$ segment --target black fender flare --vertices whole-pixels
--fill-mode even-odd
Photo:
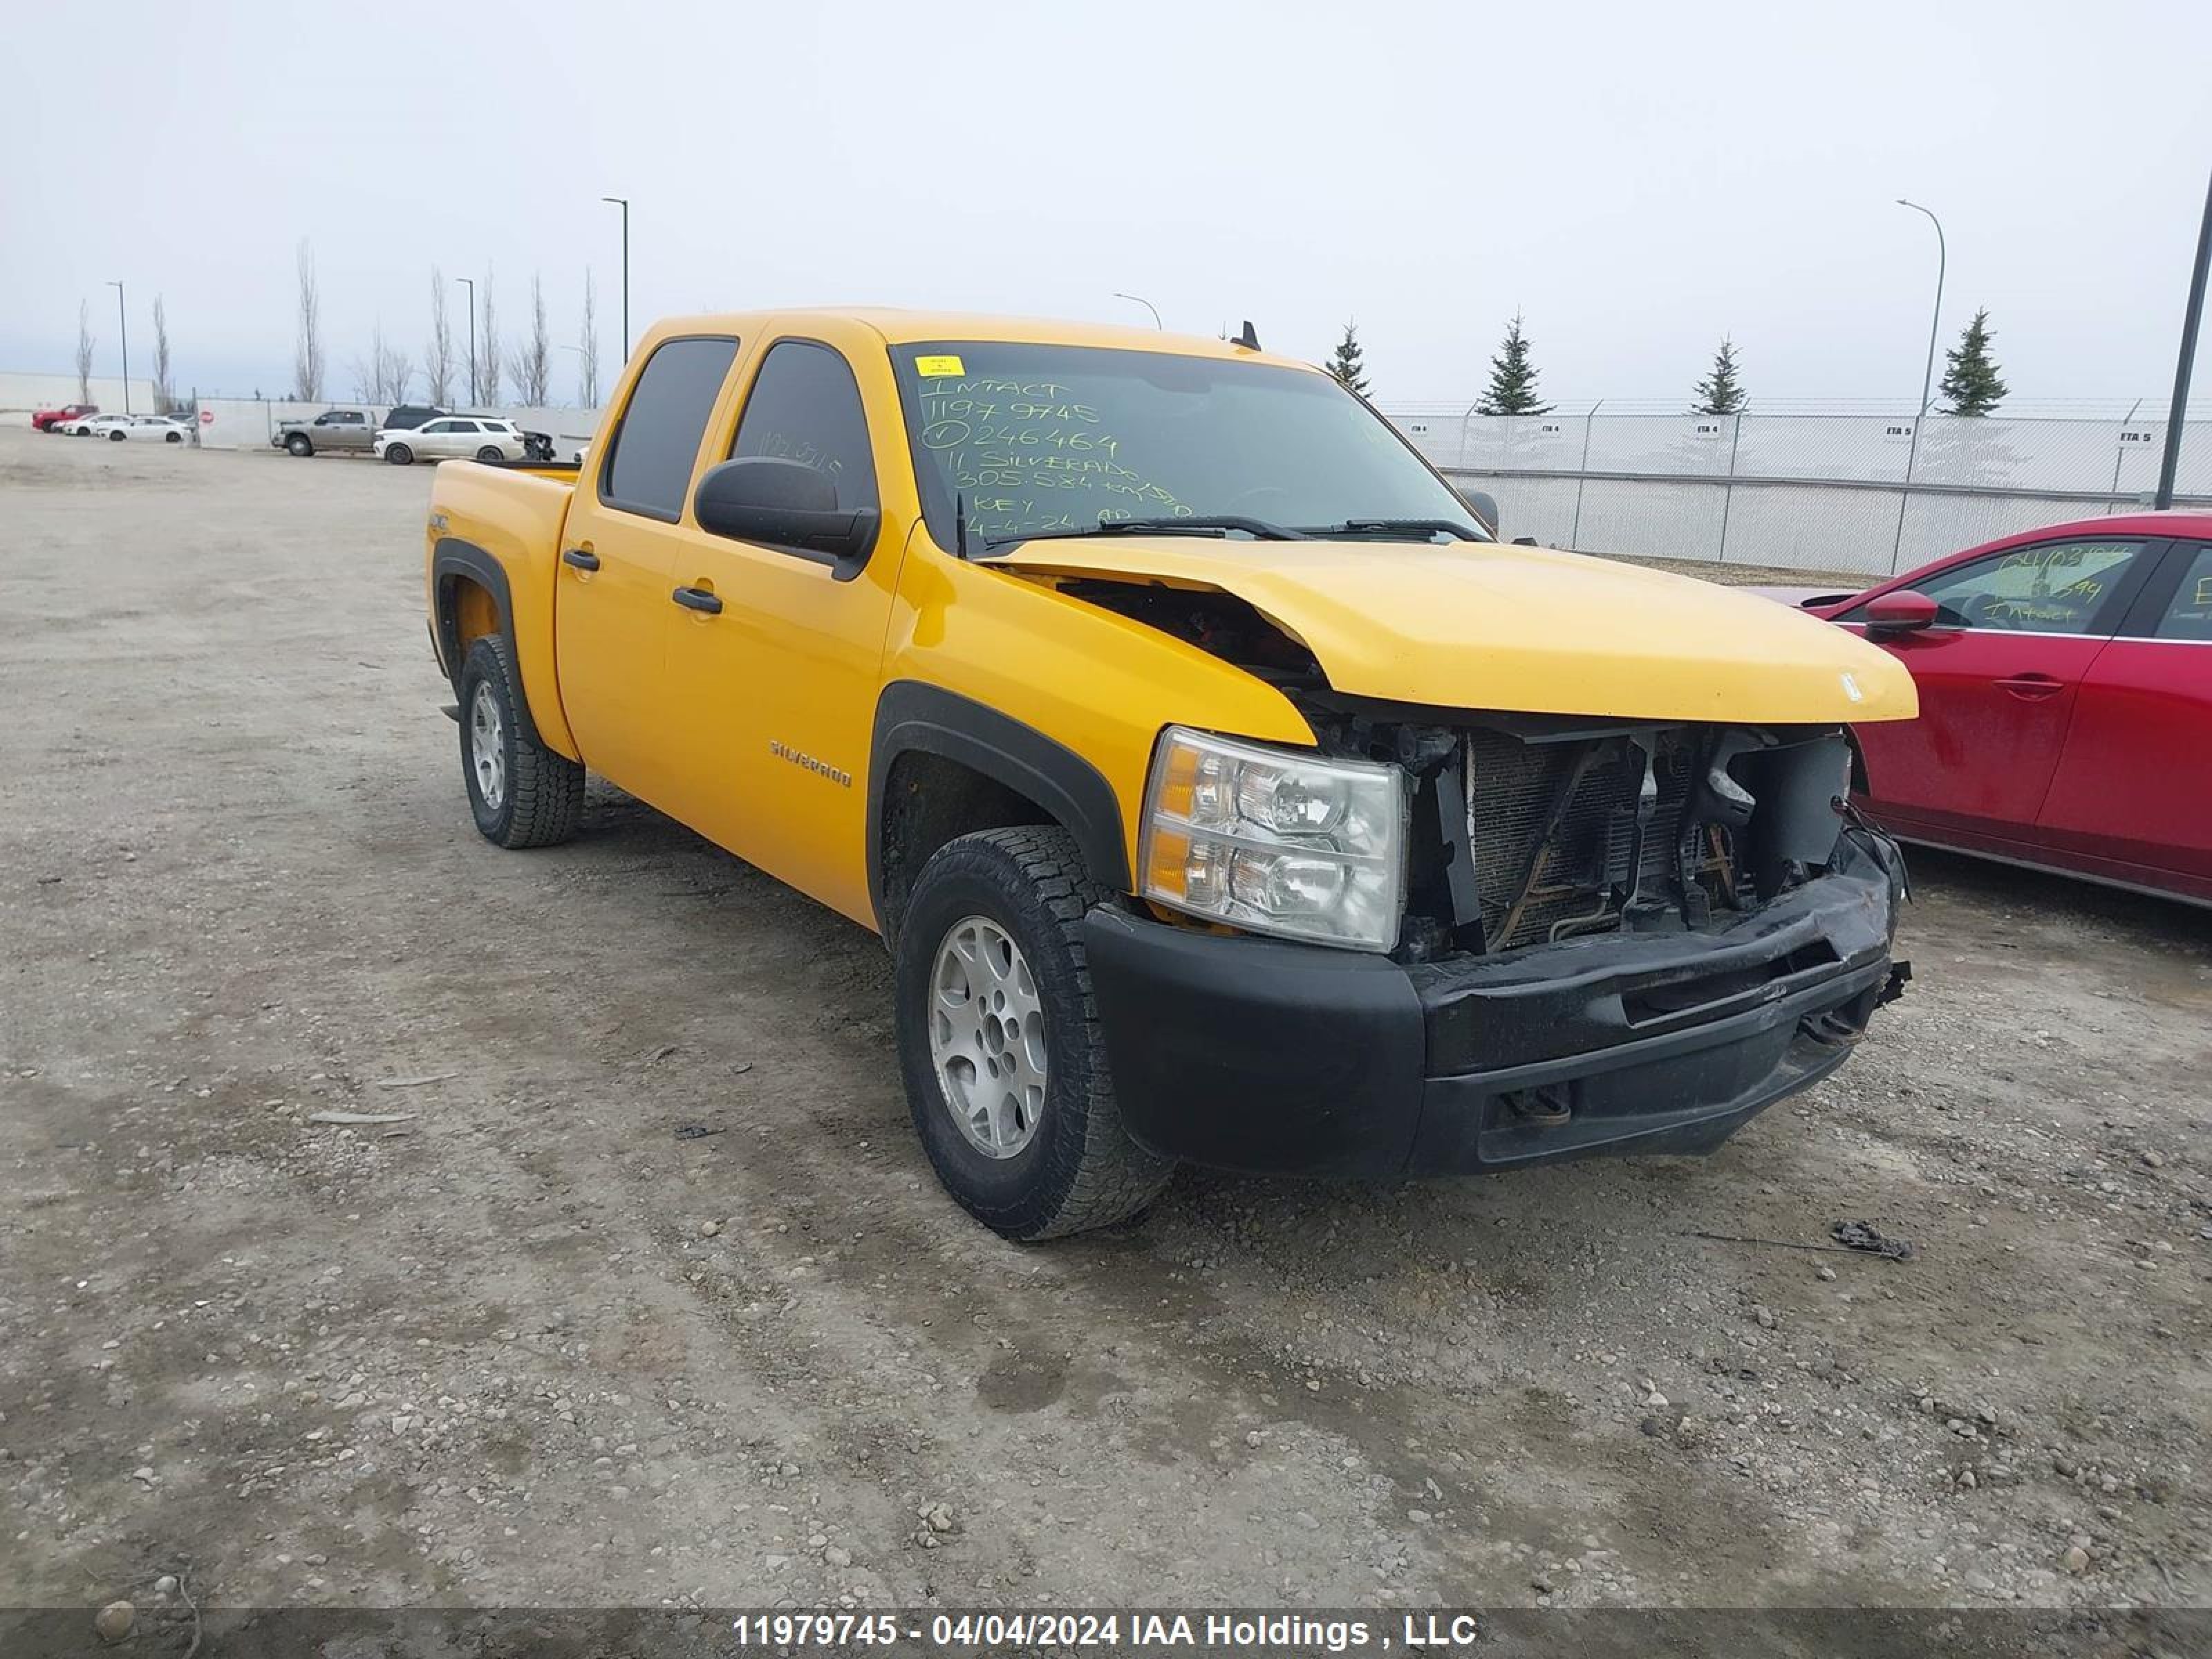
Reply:
[[[1119,799],[1108,779],[1090,761],[1044,733],[981,702],[926,683],[900,679],[885,684],[879,695],[871,746],[867,799],[866,853],[870,901],[880,929],[883,922],[883,839],[884,790],[891,769],[900,756],[918,751],[953,760],[1018,793],[1047,811],[1073,836],[1093,878],[1126,892],[1132,890]]]
[[[461,578],[473,581],[490,592],[498,609],[501,632],[519,675],[521,659],[515,637],[511,591],[506,572],[495,557],[480,546],[457,538],[444,538],[434,544],[431,565],[433,605],[432,625],[438,653],[458,693],[463,658],[453,584]],[[521,734],[534,744],[540,741],[526,691],[517,700]]]

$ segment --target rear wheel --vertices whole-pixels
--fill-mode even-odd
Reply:
[[[313,455],[313,442],[305,434],[295,434],[287,438],[285,447],[289,453],[295,457],[304,458]]]
[[[172,444],[181,443],[183,440],[183,434],[172,430],[165,434],[165,441]]]
[[[518,849],[556,844],[573,836],[580,816],[585,776],[583,766],[550,750],[526,732],[520,717],[523,695],[507,641],[497,635],[475,640],[465,655],[460,684],[460,747],[466,789],[476,825],[486,838],[504,848]]]
[[[505,458],[502,451],[495,446],[485,446],[477,451],[476,458],[479,462],[495,462],[503,461]]]
[[[983,831],[952,841],[925,865],[900,927],[896,955],[896,1030],[903,1079],[916,1131],[944,1186],[976,1218],[1009,1238],[1030,1242],[1111,1224],[1148,1205],[1172,1176],[1174,1162],[1139,1147],[1124,1127],[1113,1091],[1081,933],[1085,913],[1111,894],[1090,878],[1073,838],[1060,828],[1024,826]]]
[[[386,453],[386,459],[390,465],[404,465],[410,464],[414,459],[412,450],[409,445],[400,442],[388,444]]]

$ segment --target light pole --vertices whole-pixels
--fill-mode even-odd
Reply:
[[[127,337],[127,312],[125,302],[125,284],[120,281],[112,281],[107,284],[117,289],[118,298],[118,323],[122,356],[124,414],[131,414]]]
[[[622,211],[623,282],[623,354],[625,363],[630,349],[629,318],[629,198],[607,196],[601,198],[604,203],[620,205]]]
[[[1151,312],[1157,329],[1164,329],[1158,308],[1148,300],[1140,295],[1116,291],[1113,296],[1143,305]]]
[[[1895,572],[1901,556],[1902,534],[1918,444],[1930,400],[1933,364],[1939,335],[1942,298],[1948,259],[1947,246],[1940,221],[1930,210],[1904,198],[1896,198],[1896,204],[1922,213],[1930,220],[1938,238],[1939,257],[1938,275],[1921,400],[1911,435],[1893,550],[1892,574]]]
[[[469,368],[471,391],[470,406],[473,407],[478,403],[477,364],[476,334],[476,309],[472,279],[461,277],[455,279],[458,284],[465,286],[469,291]]]
[[[2172,507],[2192,371],[2209,274],[2212,270],[2212,185],[2209,188],[2185,312],[2181,344],[2154,507],[2160,511]]]

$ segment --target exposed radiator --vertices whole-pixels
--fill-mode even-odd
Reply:
[[[1503,932],[1522,892],[1531,854],[1564,782],[1572,775],[1589,745],[1577,741],[1533,744],[1502,732],[1476,728],[1468,733],[1469,830],[1486,947],[1493,951],[1620,926],[1612,902],[1614,888],[1627,886],[1638,795],[1644,776],[1643,751],[1619,738],[1602,739],[1572,792],[1529,897]],[[1685,803],[1690,795],[1698,739],[1692,731],[1680,729],[1642,736],[1641,742],[1656,745],[1652,768],[1658,796],[1642,846],[1640,891],[1650,898],[1673,893]],[[1700,848],[1699,867],[1709,862],[1708,849]]]

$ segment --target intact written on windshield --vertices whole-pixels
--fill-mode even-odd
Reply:
[[[892,352],[927,520],[938,544],[981,553],[1027,538],[1111,532],[1117,526],[1169,533],[1486,538],[1478,519],[1389,425],[1327,376],[1271,364],[1104,348],[973,341],[896,346]]]

